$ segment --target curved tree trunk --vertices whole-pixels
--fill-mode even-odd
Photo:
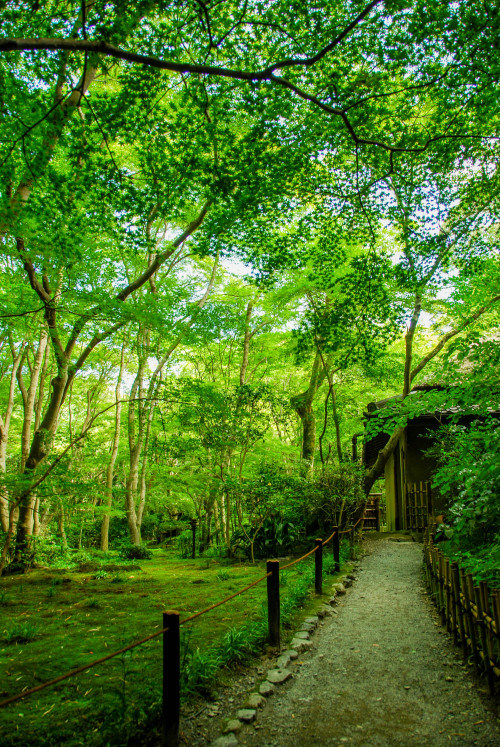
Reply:
[[[312,471],[314,464],[314,457],[316,442],[316,420],[313,407],[314,398],[318,390],[326,376],[322,363],[320,353],[317,351],[314,360],[308,388],[305,392],[294,396],[290,399],[291,404],[301,419],[302,430],[301,455],[303,460],[307,463],[306,467],[306,471]]]

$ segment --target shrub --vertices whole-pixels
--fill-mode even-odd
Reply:
[[[154,554],[143,545],[134,545],[130,544],[128,545],[122,545],[119,551],[120,556],[126,559],[140,559],[142,560],[147,559],[151,559]]]
[[[469,426],[452,425],[440,430],[435,446],[428,452],[438,460],[438,468],[433,479],[432,488],[446,505],[446,523],[443,533],[447,541],[441,543],[442,548],[451,558],[459,561],[466,571],[471,572],[477,580],[486,580],[493,586],[500,584],[500,513],[498,509],[500,502],[500,427],[497,420],[477,421]]]
[[[185,530],[178,535],[175,541],[177,549],[181,558],[186,559],[192,557],[192,531],[188,530]]]
[[[12,628],[5,630],[3,638],[4,642],[8,644],[29,642],[35,639],[38,635],[38,628],[29,622],[16,623]]]

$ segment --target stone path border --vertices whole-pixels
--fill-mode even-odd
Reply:
[[[357,577],[352,571],[339,577],[343,580],[332,585],[330,592],[329,604],[323,605],[314,616],[306,617],[293,636],[288,649],[283,650],[275,659],[274,668],[269,669],[266,676],[258,685],[258,689],[251,691],[242,708],[238,709],[235,716],[227,721],[223,728],[223,734],[211,743],[215,747],[229,747],[239,744],[236,735],[241,731],[243,724],[251,724],[257,719],[258,709],[265,706],[267,698],[275,692],[276,688],[291,679],[292,673],[288,667],[297,660],[300,654],[313,648],[314,643],[312,639],[314,633],[317,629],[319,622],[334,614],[333,608],[337,603],[338,597],[346,593],[346,589],[350,587]]]
[[[210,743],[219,747],[238,744],[254,747],[308,747],[312,744],[359,747],[467,747],[474,745],[489,747],[500,743],[499,723],[485,684],[473,682],[470,667],[443,628],[423,586],[421,546],[410,542],[392,542],[387,539],[368,542],[372,552],[361,562],[356,585],[345,594],[345,586],[336,588],[329,605],[320,610],[320,617],[304,621],[294,637],[294,651],[303,649],[298,660],[277,661],[264,680],[274,687],[258,707],[247,709],[254,712],[250,723],[237,719],[240,726],[227,732]],[[280,679],[280,672],[291,673],[280,686],[269,682],[270,672],[276,672],[270,677]]]

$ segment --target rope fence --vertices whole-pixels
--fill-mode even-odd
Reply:
[[[0,708],[4,707],[89,670],[161,636],[163,637],[163,688],[162,711],[162,747],[179,747],[180,695],[180,626],[192,621],[223,605],[261,583],[267,579],[268,625],[268,639],[271,647],[280,648],[280,592],[279,573],[294,566],[312,555],[315,555],[315,592],[322,595],[323,561],[323,548],[333,541],[334,572],[340,572],[340,535],[350,534],[351,548],[354,543],[355,530],[364,518],[364,509],[357,522],[347,529],[341,530],[335,526],[332,533],[326,540],[316,539],[315,546],[307,553],[281,567],[278,560],[267,560],[266,574],[222,600],[182,620],[177,611],[167,611],[163,613],[163,624],[161,629],[118,650],[78,668],[8,698],[0,702]]]

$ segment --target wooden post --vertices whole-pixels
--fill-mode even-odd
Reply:
[[[446,624],[447,630],[450,634],[453,632],[452,627],[452,598],[451,593],[450,570],[450,562],[448,558],[444,558],[444,572],[445,594],[446,601],[445,606]]]
[[[480,647],[480,656],[483,661],[486,671],[490,694],[493,695],[495,691],[493,671],[492,673],[488,647],[487,632],[487,628],[485,618],[485,612],[483,606],[483,587],[474,587],[474,594],[476,607],[479,632],[481,646]],[[480,584],[484,584],[486,582],[480,582]]]
[[[376,532],[380,532],[380,501],[380,497],[375,499],[375,513],[376,511],[375,528]]]
[[[337,526],[333,538],[333,550],[334,560],[335,564],[334,569],[337,574],[340,570],[340,540],[339,529]]]
[[[486,637],[486,659],[485,659],[488,669],[488,682],[491,696],[495,694],[495,678],[492,669],[494,665],[494,649],[492,629],[491,625],[492,621],[490,603],[490,598],[489,587],[485,581],[480,581],[480,591],[482,600],[483,620]]]
[[[195,519],[192,519],[190,523],[191,523],[192,537],[192,559],[195,559],[196,555],[196,525],[197,523]]]
[[[178,747],[179,739],[180,697],[180,644],[179,613],[175,611],[164,611],[163,616],[163,628],[168,628],[163,635],[163,691],[162,714],[162,747]]]
[[[473,654],[476,665],[479,667],[480,661],[479,649],[480,645],[478,640],[479,634],[479,629],[476,622],[477,618],[474,616],[475,602],[473,582],[472,574],[468,573],[465,577],[466,599],[470,613],[471,627],[470,625],[471,640],[473,648]]]
[[[322,593],[322,552],[323,550],[322,539],[317,538],[315,542],[316,547],[315,558],[315,590],[316,594],[321,595]]]
[[[355,530],[353,526],[349,532],[350,552],[350,559],[352,560],[356,559],[354,557],[354,534]]]
[[[464,639],[464,629],[462,607],[460,593],[460,587],[458,563],[455,560],[451,565],[451,577],[453,612],[453,621],[452,625],[453,629],[454,641],[456,645],[460,642],[463,648],[464,655],[466,655],[466,645]]]
[[[279,560],[267,560],[267,573],[272,573],[267,579],[268,622],[269,640],[270,645],[280,650],[280,603],[279,580]]]

